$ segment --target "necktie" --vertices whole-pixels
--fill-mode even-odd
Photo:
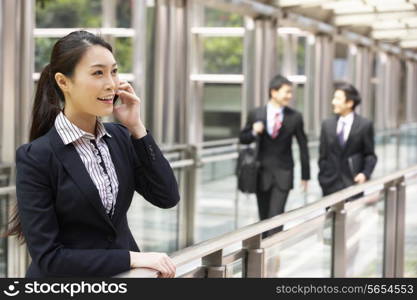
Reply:
[[[345,145],[344,132],[345,126],[345,122],[341,121],[342,125],[341,124],[341,129],[337,135],[338,136],[339,144],[343,147]]]
[[[271,137],[274,139],[278,136],[280,128],[281,128],[282,124],[280,118],[280,114],[278,111],[275,115],[274,121],[275,121]]]

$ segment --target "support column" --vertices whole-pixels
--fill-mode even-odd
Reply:
[[[277,57],[276,53],[277,33],[277,19],[268,18],[266,19],[253,19],[248,17],[245,19],[244,58],[243,72],[244,76],[242,110],[241,126],[243,126],[247,120],[247,116],[251,109],[266,104],[269,99],[268,88],[270,79],[274,76],[277,71]]]
[[[372,65],[373,54],[369,48],[361,46],[351,46],[355,48],[354,52],[352,49],[349,51],[351,59],[352,64],[354,65],[353,70],[353,74],[350,74],[350,81],[358,90],[362,99],[362,104],[355,110],[363,116],[369,118],[372,116],[370,99],[371,95],[371,87]]]
[[[134,50],[132,54],[133,64],[133,73],[134,77],[133,86],[137,94],[141,100],[141,110],[142,114],[141,117],[144,124],[147,124],[147,107],[149,104],[146,100],[147,93],[146,88],[147,81],[146,80],[147,55],[151,55],[150,53],[146,53],[147,39],[147,11],[146,0],[134,0],[132,3],[132,23],[131,25],[135,33],[133,40],[133,48]]]
[[[15,151],[18,146],[28,141],[30,113],[32,103],[33,87],[32,72],[33,74],[33,47],[34,9],[34,4],[33,0],[26,1],[20,0],[6,0],[2,1],[1,20],[2,40],[0,54],[3,75],[1,78],[1,115],[0,119],[1,137],[0,147],[1,145],[0,161],[6,163],[14,164],[15,160]],[[19,243],[15,237],[12,237],[7,240],[8,257],[7,268],[8,277],[21,277],[25,275],[28,263],[28,258],[26,246]],[[9,199],[10,207],[15,206],[15,198],[11,196]],[[11,174],[11,185],[14,181],[14,174]]]
[[[408,123],[417,122],[417,88],[416,84],[417,80],[417,62],[409,60],[406,63],[406,122]]]
[[[313,98],[308,100],[313,102],[313,118],[309,120],[311,128],[313,128],[315,134],[318,136],[320,132],[321,122],[329,116],[331,112],[331,104],[333,89],[333,67],[334,47],[334,43],[331,37],[326,35],[319,35],[315,37],[315,43],[308,48],[312,53],[309,60],[310,64],[307,68],[306,73],[308,80],[306,94]]]

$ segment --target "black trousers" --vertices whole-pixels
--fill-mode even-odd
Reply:
[[[258,190],[256,194],[257,198],[258,209],[259,215],[260,220],[264,220],[275,216],[283,213],[284,211],[287,200],[289,194],[289,190],[284,191],[273,185],[269,190],[265,191],[260,191]],[[279,232],[283,230],[283,226],[280,226],[263,234],[263,237],[266,237],[274,233]]]

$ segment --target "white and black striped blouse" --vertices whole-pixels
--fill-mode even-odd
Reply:
[[[97,119],[96,137],[92,134],[82,130],[68,120],[62,111],[55,120],[55,127],[65,145],[72,143],[77,151],[91,178],[97,188],[104,207],[109,215],[113,215],[116,200],[118,192],[118,180],[108,147],[103,138],[106,135],[111,138],[111,136],[106,130],[103,124]]]

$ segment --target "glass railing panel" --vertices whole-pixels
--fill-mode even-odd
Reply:
[[[406,206],[405,217],[405,234],[404,257],[404,277],[417,277],[417,203],[416,199],[417,189],[417,179],[414,179],[406,182],[406,201],[405,208]]]
[[[234,174],[236,166],[236,159],[228,159],[224,160],[204,163],[201,169],[199,179],[199,183],[197,192],[196,205],[197,216],[196,221],[196,242],[198,242],[221,235],[236,229],[236,209],[237,185],[236,178]],[[224,153],[216,153],[216,155],[231,154],[234,150],[226,150]]]
[[[384,236],[384,220],[385,196],[381,193],[377,193],[365,199],[358,199],[348,202],[345,207],[347,211],[346,226],[346,235],[347,239],[346,244],[347,255],[346,274],[347,277],[382,277],[383,256]]]
[[[226,266],[226,277],[229,278],[243,278],[244,263],[244,259],[239,259],[227,265]]]
[[[290,230],[288,236],[283,240],[265,249],[265,276],[269,278],[274,277],[331,277],[331,254],[332,236],[331,231],[332,225],[332,219],[322,216],[307,222],[307,224],[301,225],[301,231],[296,227]],[[278,235],[286,234],[285,232],[277,234]]]
[[[403,127],[400,132],[400,142],[399,148],[400,156],[399,154],[400,160],[400,168],[398,169],[403,169],[413,165],[417,164],[417,128],[415,124],[410,124]]]

